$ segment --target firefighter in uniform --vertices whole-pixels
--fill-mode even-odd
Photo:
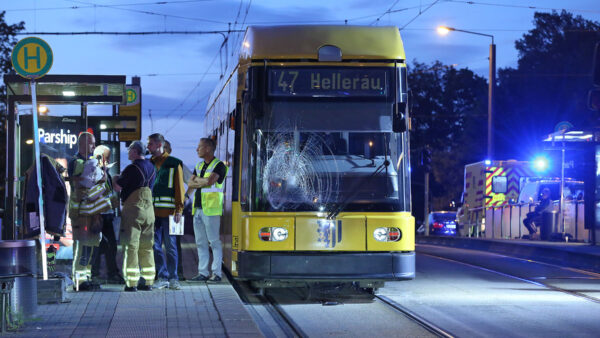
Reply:
[[[196,189],[192,206],[193,223],[198,255],[198,275],[191,280],[198,281],[204,281],[217,282],[221,281],[222,245],[219,232],[221,215],[223,214],[224,188],[224,182],[228,169],[226,165],[214,156],[216,146],[215,141],[209,138],[201,138],[197,148],[197,155],[205,161],[197,163],[193,174],[188,183],[189,189]],[[212,272],[209,278],[209,244],[213,254],[213,261],[211,267]]]
[[[104,211],[106,208],[96,210],[88,206],[82,207],[86,200],[91,194],[96,194],[96,191],[85,187],[79,183],[82,179],[81,175],[86,161],[93,152],[95,147],[95,138],[92,133],[85,132],[79,135],[78,142],[78,152],[68,164],[68,173],[70,180],[71,191],[69,201],[69,217],[71,218],[73,237],[75,241],[73,258],[72,273],[75,285],[73,289],[87,291],[99,288],[99,285],[92,284],[91,279],[91,273],[92,257],[94,249],[98,246],[101,240],[101,234],[100,230],[102,226],[100,216],[96,211]]]
[[[156,133],[149,136],[147,147],[152,156],[151,160],[157,172],[153,190],[153,195],[155,218],[154,247],[154,255],[157,272],[154,288],[160,289],[168,287],[173,290],[181,289],[177,273],[178,253],[176,243],[176,236],[169,233],[169,216],[173,216],[173,220],[178,223],[181,219],[183,210],[185,189],[183,179],[182,161],[170,155],[164,149],[165,140],[161,134]],[[163,242],[165,247],[163,252]]]
[[[115,178],[115,190],[120,191],[123,204],[121,224],[122,228],[121,242],[124,247],[123,270],[126,285],[125,290],[130,292],[140,290],[151,291],[155,275],[155,266],[153,248],[155,214],[153,207],[152,190],[155,178],[154,165],[144,157],[145,148],[141,141],[133,141],[129,147],[128,158],[133,162],[125,168],[121,176]]]

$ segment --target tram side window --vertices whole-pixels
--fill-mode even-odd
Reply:
[[[252,135],[247,132],[248,128],[246,119],[243,122],[243,129],[246,131],[242,140],[243,144],[242,148],[243,150],[241,168],[241,186],[239,187],[240,191],[240,200],[241,206],[243,211],[248,211],[248,197],[249,191],[250,177],[249,158],[252,156],[251,151],[249,139]]]
[[[234,130],[230,132],[230,136],[232,132],[235,137],[228,137],[228,144],[233,143],[233,147],[228,147],[234,152],[229,155],[233,157],[230,162],[232,166],[229,171],[231,173],[233,181],[232,188],[232,201],[238,201],[239,189],[239,168],[240,164],[239,162],[240,144],[241,128],[240,130],[241,120],[241,114],[237,113],[240,111],[240,105],[238,104],[235,111],[233,112],[232,117],[234,120]]]

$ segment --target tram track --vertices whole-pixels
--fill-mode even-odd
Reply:
[[[235,281],[235,287],[246,305],[248,310],[263,334],[267,337],[310,337],[296,321],[273,296],[257,291],[244,282]],[[374,295],[370,293],[374,300],[386,308],[390,308],[408,321],[415,324],[436,337],[450,338],[455,336],[411,311],[409,309],[386,296],[380,295]],[[322,300],[320,306],[340,305],[344,302]]]
[[[309,337],[285,310],[281,306],[274,298],[263,292],[258,292],[247,283],[235,280],[227,272],[230,282],[242,300],[261,331],[267,338],[278,337],[282,335],[286,337]],[[265,319],[265,314],[269,316]]]
[[[418,252],[419,255],[428,256],[437,259],[451,262],[459,264],[480,270],[496,274],[509,278],[518,280],[554,291],[566,294],[600,304],[600,298],[587,295],[583,293],[566,289],[547,283],[542,282],[539,278],[530,278],[519,276],[487,267],[481,265],[465,262],[458,260],[429,253]],[[530,262],[537,264],[550,265],[549,264],[521,258],[502,255],[498,255],[496,256],[507,257],[513,259]],[[555,265],[551,265],[555,267],[572,271],[576,271],[583,274],[590,274],[599,275],[588,271],[578,271],[572,268],[567,268]]]
[[[285,332],[288,337],[308,337],[308,336],[293,319],[278,303],[273,297],[267,295],[263,295],[258,298],[263,298],[266,302],[267,309],[273,318],[278,324],[281,329]]]
[[[420,316],[411,311],[404,306],[383,295],[375,295],[375,298],[392,308],[411,320],[417,323],[422,327],[431,333],[439,337],[449,338],[453,338],[455,336],[444,330]]]

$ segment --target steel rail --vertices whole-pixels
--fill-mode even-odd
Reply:
[[[232,285],[244,303],[244,304],[249,305],[248,310],[263,334],[267,337],[275,337],[277,336],[261,316],[255,307],[261,307],[265,309],[276,324],[287,337],[309,337],[300,327],[283,309],[274,299],[263,292],[255,293],[252,287],[245,283],[232,278],[227,269],[223,269]]]
[[[268,306],[266,308],[269,312],[273,318],[278,324],[283,331],[290,337],[309,337],[293,319],[290,315],[286,313],[284,309],[280,306],[274,298],[265,294],[266,295],[260,295],[258,299],[262,298],[267,301]]]
[[[375,298],[394,309],[418,324],[425,329],[438,337],[449,338],[453,338],[454,336],[446,331],[416,314],[400,304],[385,296],[381,295],[375,295]]]

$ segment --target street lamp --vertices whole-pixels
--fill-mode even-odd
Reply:
[[[454,31],[490,37],[492,40],[489,49],[489,75],[488,98],[488,124],[487,128],[488,132],[487,137],[487,158],[491,160],[493,157],[493,140],[492,133],[493,129],[494,101],[494,97],[496,77],[496,47],[494,43],[494,37],[493,35],[464,30],[443,26],[439,26],[436,31],[441,35],[447,35],[450,31]]]

